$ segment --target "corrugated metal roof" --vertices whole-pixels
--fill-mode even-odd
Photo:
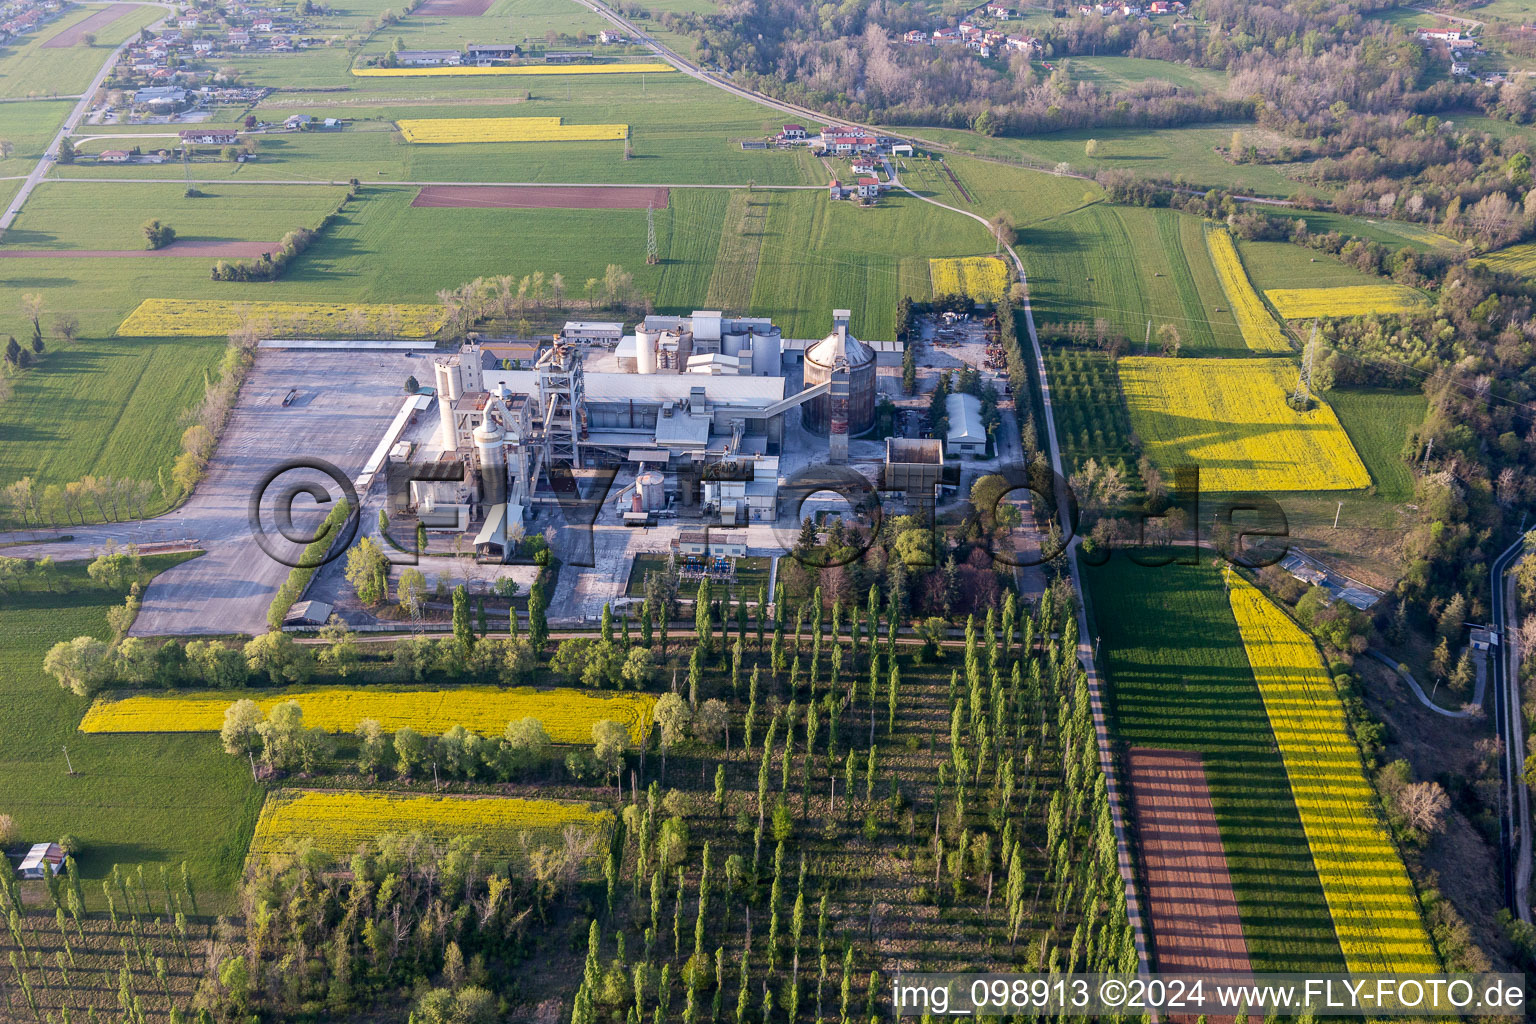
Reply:
[[[981,413],[980,400],[972,395],[960,393],[949,395],[946,400],[946,412],[949,422],[949,429],[947,438],[950,443],[982,443],[986,441],[986,433],[981,421]]]

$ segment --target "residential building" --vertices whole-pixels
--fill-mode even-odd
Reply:
[[[880,189],[878,179],[871,177],[859,177],[856,182],[856,192],[859,198],[878,198]]]
[[[782,126],[780,138],[791,141],[804,141],[807,137],[806,129],[801,125],[797,124],[786,124]]]
[[[238,132],[234,130],[199,128],[195,129],[184,130],[178,133],[182,143],[213,145],[230,145],[238,142]]]
[[[927,43],[929,39],[928,35],[920,30],[910,30],[904,34],[903,39],[906,44],[920,44]]]
[[[616,322],[601,322],[567,321],[564,326],[561,333],[562,340],[569,343],[602,344],[610,347],[617,346],[623,335],[623,324]]]
[[[124,164],[130,162],[131,157],[128,151],[118,150],[107,150],[100,153],[97,158],[98,163],[111,164]]]

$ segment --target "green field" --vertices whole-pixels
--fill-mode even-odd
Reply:
[[[257,136],[257,160],[244,165],[217,160],[211,151],[192,166],[193,177],[211,179],[276,178],[322,181],[424,181],[680,183],[787,185],[824,183],[825,173],[804,149],[742,151],[739,140],[770,135],[784,120],[771,111],[675,73],[639,76],[561,76],[519,80],[514,89],[498,78],[423,79],[413,78],[347,79],[342,93],[296,97],[280,92],[257,106],[257,116],[277,121],[297,112],[352,121],[343,132],[281,133]],[[399,118],[553,116],[575,123],[623,123],[630,126],[632,156],[626,160],[624,142],[513,143],[410,146],[394,129]],[[131,167],[72,165],[53,171],[57,177],[161,177],[179,181],[185,173],[179,163]],[[286,75],[267,79],[255,68],[247,70],[251,80],[270,84],[289,81]]]
[[[1083,578],[1108,677],[1108,705],[1115,743],[1201,752],[1254,969],[1261,971],[1343,971],[1344,964],[1282,761],[1276,748],[1266,712],[1218,573],[1206,566],[1142,567],[1118,552],[1105,567],[1084,569]]]
[[[1249,355],[1223,294],[1204,243],[1200,219],[1172,211],[1096,204],[1084,209],[1021,231],[1020,253],[1025,261],[1037,322],[1106,319],[1113,330],[1131,339],[1134,350],[1140,353],[1150,318],[1154,335],[1164,323],[1178,328],[1186,355]]]
[[[928,258],[990,253],[994,246],[986,227],[902,194],[887,195],[872,209],[830,200],[819,192],[775,193],[764,227],[751,307],[752,315],[772,316],[787,337],[812,338],[828,333],[832,308],[852,309],[852,328],[857,335],[873,339],[893,339],[895,306],[904,295],[923,300],[930,296]]]
[[[1079,57],[1059,59],[1055,64],[1069,73],[1073,81],[1089,82],[1108,91],[1124,91],[1148,81],[1166,82],[1185,90],[1199,93],[1220,91],[1226,85],[1226,75],[1220,71],[1192,67],[1161,60],[1117,56]],[[1051,72],[1044,70],[1041,62],[1035,62],[1036,69],[1048,78]]]
[[[66,48],[44,48],[43,44],[66,29],[92,16],[99,8],[81,6],[67,12],[56,20],[25,36],[12,45],[0,48],[0,98],[77,96],[88,87],[114,47],[139,29],[166,16],[164,8],[146,5],[135,9],[98,30],[96,45],[89,47],[82,45]]]
[[[923,127],[902,132],[981,156],[1005,160],[1027,159],[1047,167],[1066,162],[1078,173],[1094,173],[1108,169],[1127,169],[1139,177],[1165,179],[1201,187],[1223,187],[1265,197],[1286,197],[1297,191],[1299,186],[1274,165],[1232,165],[1216,150],[1229,144],[1233,130],[1253,130],[1251,125],[1227,123],[1159,129],[1102,128],[1055,132],[1027,138],[991,138],[964,130]],[[1090,159],[1084,150],[1088,139],[1098,139],[1098,154]]]
[[[153,218],[175,228],[179,239],[276,242],[290,229],[317,226],[346,193],[343,187],[243,186],[208,187],[200,198],[185,198],[183,185],[166,184],[50,182],[34,191],[13,227],[4,236],[5,249],[144,249],[142,225]]]
[[[0,694],[6,711],[0,718],[0,812],[14,817],[23,843],[54,840],[69,832],[82,840],[81,870],[92,879],[104,876],[114,863],[146,865],[151,880],[158,877],[157,865],[187,862],[206,899],[201,909],[219,909],[238,877],[264,791],[252,783],[248,767],[223,753],[216,736],[126,736],[81,734],[76,728],[90,701],[67,692],[41,670],[43,656],[54,643],[81,635],[109,636],[104,612],[124,595],[90,583],[83,562],[61,564],[57,575],[71,590],[8,592],[0,616]],[[186,559],[185,555],[146,557],[146,566],[156,572]],[[84,887],[93,906],[101,901],[100,886]],[[77,775],[67,775],[62,749],[65,745]]]
[[[67,483],[91,474],[156,482],[161,468],[168,469],[179,449],[183,412],[202,399],[206,374],[215,371],[225,343],[222,339],[179,339],[150,342],[140,340],[90,339],[50,354],[43,364],[16,377],[12,396],[0,406],[0,484],[29,476],[38,484]]]
[[[10,142],[13,148],[11,157],[0,160],[0,176],[25,175],[33,169],[74,105],[70,100],[37,100],[35,101],[0,103],[0,138]]]
[[[1414,491],[1413,474],[1401,455],[1409,433],[1421,424],[1427,411],[1427,400],[1421,393],[1391,391],[1380,389],[1336,388],[1328,392],[1327,399],[1344,427],[1371,476],[1379,497],[1387,501],[1397,502],[1410,500]]]
[[[1383,279],[1348,266],[1329,254],[1286,242],[1258,242],[1235,240],[1245,268],[1255,289],[1260,292],[1281,288],[1337,287],[1353,285],[1380,285]]]

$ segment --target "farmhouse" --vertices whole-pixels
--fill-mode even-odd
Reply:
[[[870,133],[840,128],[830,127],[823,130],[820,141],[824,149],[839,154],[847,154],[857,152],[873,152],[879,147],[876,137]]]
[[[1452,61],[1450,65],[1450,74],[1454,76],[1468,76],[1471,74],[1469,62],[1463,61]]]
[[[400,50],[396,52],[396,62],[403,67],[456,65],[461,63],[461,56],[458,50],[444,49]]]
[[[954,393],[946,397],[946,413],[949,423],[945,449],[949,455],[982,454],[986,449],[987,436],[981,420],[980,400],[971,394]]]
[[[802,141],[807,138],[807,134],[806,130],[802,125],[796,124],[784,124],[780,136],[783,140],[794,141]]]
[[[986,10],[987,14],[995,18],[1002,20],[1008,20],[1015,17],[1016,13],[1013,9],[1005,5],[996,3],[987,5]]]
[[[933,40],[937,43],[956,43],[960,41],[960,32],[956,29],[947,27],[938,29],[933,32]]]
[[[65,854],[59,844],[50,842],[33,845],[18,868],[19,875],[24,879],[41,879],[45,877],[45,871],[55,876],[61,872]]]
[[[465,49],[465,57],[472,63],[484,61],[501,61],[513,59],[519,55],[521,49],[515,44],[481,44],[469,43]]]
[[[599,43],[606,45],[612,45],[627,42],[627,37],[621,33],[610,29],[600,30],[599,37]]]
[[[214,145],[229,145],[238,142],[238,132],[230,129],[219,129],[199,128],[180,131],[179,136],[183,143]]]
[[[1457,43],[1463,41],[1463,35],[1460,30],[1448,29],[1419,29],[1416,34],[1418,39],[1424,42],[1440,41],[1450,43]]]
[[[130,155],[127,151],[119,150],[106,150],[99,154],[97,159],[99,163],[121,164],[130,162]]]
[[[923,44],[928,42],[929,38],[927,34],[920,30],[910,30],[904,34],[903,39],[906,44]]]
[[[871,177],[859,177],[856,182],[856,189],[858,197],[871,199],[878,198],[880,188],[878,179]]]
[[[229,46],[242,48],[250,44],[250,35],[248,31],[242,30],[230,30],[227,35],[227,41]]]

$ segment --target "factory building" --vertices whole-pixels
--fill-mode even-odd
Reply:
[[[438,359],[434,369],[439,408],[440,459],[473,470],[465,484],[427,483],[412,493],[418,507],[447,529],[480,522],[476,551],[509,554],[531,503],[553,499],[551,488],[570,485],[560,466],[575,470],[594,465],[628,466],[637,476],[617,497],[624,521],[639,524],[666,504],[668,494],[727,525],[775,520],[780,456],[786,442],[784,415],[800,406],[805,427],[826,438],[832,461],[846,460],[848,436],[867,432],[874,423],[876,350],[851,335],[848,310],[835,310],[831,334],[817,341],[786,341],[769,318],[729,317],[718,311],[696,311],[690,316],[648,316],[627,336],[619,324],[574,322],[525,369],[491,344],[467,343],[458,354]],[[790,395],[783,365],[786,350],[805,353],[805,387]]]

